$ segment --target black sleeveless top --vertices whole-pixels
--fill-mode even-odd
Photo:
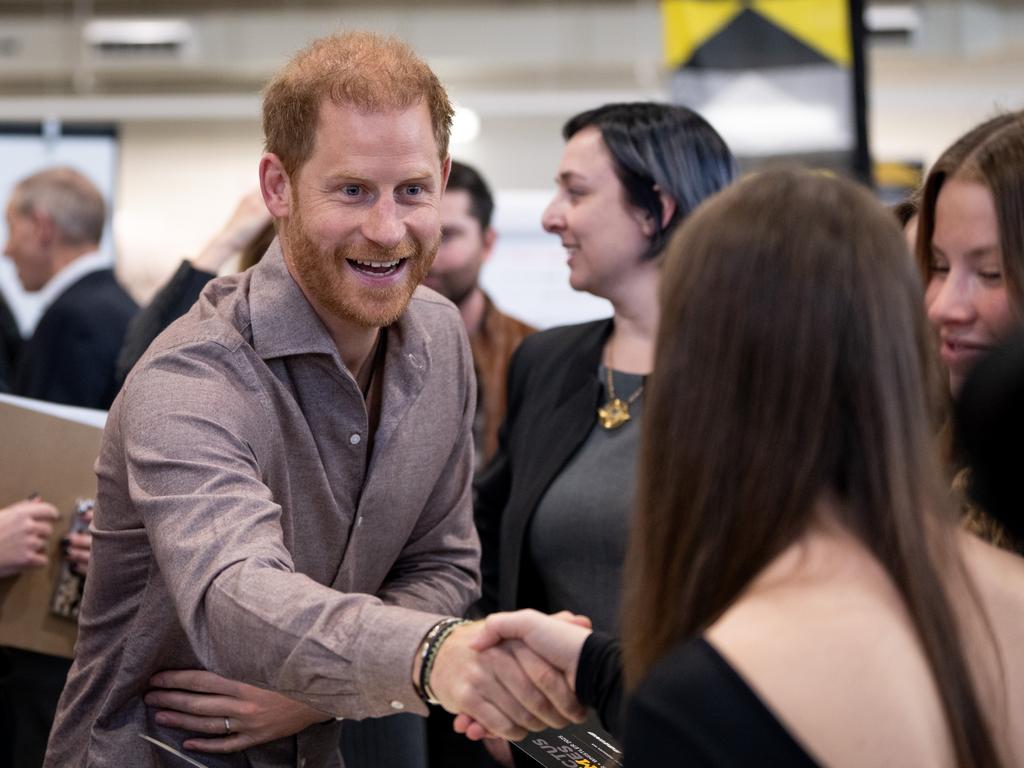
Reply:
[[[587,641],[580,658],[575,687],[581,702],[596,707],[606,727],[614,734],[623,737],[624,765],[628,768],[656,766],[678,766],[688,768],[704,768],[732,766],[791,766],[797,768],[817,768],[818,763],[812,758],[731,665],[701,637],[683,643],[660,661],[625,704],[625,728],[620,728],[621,668],[617,640],[595,632]]]

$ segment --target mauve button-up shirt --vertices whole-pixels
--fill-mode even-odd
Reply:
[[[97,466],[99,490],[90,573],[83,602],[76,658],[61,700],[46,760],[48,768],[179,765],[184,762],[139,738],[144,733],[179,749],[187,733],[158,725],[143,700],[151,674],[164,669],[201,667],[232,678],[284,693],[336,716],[358,718],[407,711],[426,713],[410,682],[414,652],[430,626],[444,615],[461,615],[479,592],[479,547],[471,512],[473,383],[472,362],[461,319],[452,304],[420,287],[400,320],[387,329],[380,419],[368,457],[368,417],[361,392],[320,321],[289,274],[276,242],[261,263],[248,272],[211,282],[191,311],[160,336],[132,372],[110,413]],[[236,755],[191,755],[207,766],[339,765],[335,720]]]

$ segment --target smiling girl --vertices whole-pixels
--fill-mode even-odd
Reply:
[[[1024,314],[1024,112],[1000,115],[973,129],[943,153],[933,167],[925,183],[915,255],[925,283],[925,302],[929,320],[937,336],[939,353],[948,381],[949,394],[956,399],[964,380],[979,358],[1020,327]],[[995,524],[976,510],[964,509],[971,528],[997,544],[1018,549]],[[948,450],[955,486],[964,487],[967,478],[953,450]]]

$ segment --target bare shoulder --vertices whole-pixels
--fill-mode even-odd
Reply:
[[[1016,679],[1018,691],[1024,689],[1024,658],[1019,651],[1024,645],[1024,558],[999,549],[967,533],[961,533],[959,540],[962,557],[995,638],[1002,652],[1004,664],[1008,665],[1004,672],[1008,675],[1015,673],[1020,676]],[[962,619],[969,628],[982,629],[969,603],[965,608],[961,603]],[[969,641],[983,642],[984,635],[973,637],[969,632]]]
[[[972,603],[960,604],[961,620],[967,629],[965,643],[978,683],[980,695],[998,738],[1008,752],[1007,764],[1018,765],[1024,762],[1024,729],[1018,725],[1024,721],[1024,646],[1024,559],[994,547],[964,532],[960,537],[960,551],[985,614],[984,620],[979,619]],[[992,653],[993,639],[998,652]],[[991,630],[991,635],[985,632],[986,624]]]
[[[1024,624],[1024,558],[999,549],[967,533],[959,533],[960,551],[969,572],[990,610],[1005,614],[1009,624]]]
[[[949,765],[951,755],[940,703],[924,656],[897,592],[877,562],[850,540],[826,536],[806,536],[769,565],[734,605],[706,632],[707,638],[732,665],[805,748],[822,763],[837,766],[905,764]]]

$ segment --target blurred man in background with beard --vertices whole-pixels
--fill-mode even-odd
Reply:
[[[536,329],[500,311],[478,283],[482,266],[492,253],[498,235],[491,225],[495,202],[488,186],[477,170],[453,159],[447,188],[441,204],[442,240],[436,259],[424,283],[454,302],[459,309],[469,337],[477,379],[477,409],[474,427],[477,470],[481,469],[496,450],[498,429],[504,417],[507,397],[507,371],[509,360],[523,338]]]

